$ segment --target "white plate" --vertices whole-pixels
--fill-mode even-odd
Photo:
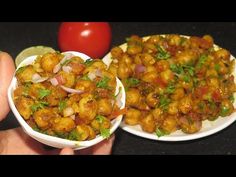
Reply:
[[[192,134],[186,134],[179,130],[169,135],[164,135],[166,136],[158,137],[154,132],[153,134],[149,133],[143,131],[139,125],[134,126],[130,126],[124,123],[124,120],[120,125],[120,127],[124,130],[132,134],[145,138],[154,140],[165,141],[183,141],[196,139],[208,136],[218,132],[222,130],[232,124],[236,119],[236,112],[235,112],[229,116],[225,117],[220,117],[214,121],[209,121],[207,120],[203,121],[202,128],[199,132]],[[108,65],[110,65],[111,61],[112,61],[110,52],[103,58],[103,62],[107,64]],[[125,43],[119,46],[125,51],[127,47],[127,43]],[[234,77],[234,78],[236,82],[236,68],[233,73]],[[213,46],[217,49],[221,47],[215,45]],[[150,37],[147,36],[143,38],[146,40]],[[231,55],[231,59],[232,59],[236,58]],[[234,102],[234,107],[236,107],[236,102]],[[188,36],[187,36],[181,35],[188,38],[190,37]]]
[[[84,141],[73,141],[44,134],[38,132],[32,129],[25,121],[19,113],[15,106],[13,99],[13,92],[17,87],[17,80],[14,76],[8,90],[8,99],[10,107],[15,116],[25,132],[30,136],[40,142],[47,145],[58,148],[63,148],[68,147],[72,148],[76,150],[87,148],[96,144],[100,142],[106,138],[101,137],[103,136],[97,135],[96,139]],[[123,85],[120,80],[116,77],[117,84],[116,91],[115,95],[119,92],[119,88],[121,87],[121,109],[125,107],[125,91]],[[122,119],[122,115],[120,115],[111,122],[112,124],[110,130],[111,135],[120,125]],[[29,65],[30,64],[35,60],[37,56],[35,55],[36,56],[31,56],[26,59],[21,63],[20,64],[17,69],[23,66]],[[76,56],[78,56],[85,60],[89,59],[90,57],[84,54],[77,52],[72,51],[64,52],[66,53],[71,53]]]

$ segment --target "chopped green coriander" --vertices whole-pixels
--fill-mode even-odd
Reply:
[[[70,60],[67,60],[60,65],[63,66],[64,66],[70,63],[71,61],[72,63],[72,59],[68,59]]]
[[[102,137],[107,138],[109,138],[111,134],[110,133],[110,129],[104,128],[100,128],[100,132]]]
[[[165,50],[162,46],[157,45],[158,54],[157,54],[156,58],[159,59],[165,59],[163,60],[170,58],[171,57],[170,53]]]
[[[207,55],[204,54],[200,56],[196,66],[196,68],[201,68],[203,66],[207,59]]]
[[[165,93],[170,94],[174,92],[175,90],[175,86],[171,84],[172,85],[170,85],[166,88]]]
[[[84,63],[87,67],[93,65],[91,64],[95,61],[92,59],[87,59]]]
[[[105,117],[101,115],[97,115],[96,118],[96,119],[101,125],[104,121]]]
[[[230,111],[230,109],[224,106],[222,106],[220,110],[220,116],[224,117],[228,115]]]
[[[24,67],[20,67],[16,72],[16,74],[18,74],[22,72],[26,69],[27,66],[22,66]]]
[[[219,64],[215,64],[214,68],[218,73],[220,69],[220,65]]]
[[[61,112],[65,109],[67,105],[65,100],[60,100],[58,107],[60,112]]]
[[[127,78],[125,81],[127,85],[127,87],[132,87],[137,86],[140,82],[140,80],[135,78]]]
[[[91,80],[88,76],[87,74],[82,77],[80,79],[88,81],[92,81]]]
[[[233,104],[235,100],[234,95],[231,95],[229,98],[229,99]]]
[[[108,89],[109,88],[108,83],[110,80],[111,79],[106,76],[104,77],[98,82],[97,81],[96,87],[101,88]]]
[[[35,104],[31,106],[31,110],[34,112],[40,109],[43,109],[44,107],[49,105],[49,103],[47,102],[41,101],[37,103],[35,103]]]
[[[71,131],[68,136],[68,139],[71,140],[77,141],[80,140],[81,135],[80,135],[76,129],[75,129]]]
[[[165,109],[163,110],[167,109],[169,104],[170,104],[171,100],[168,98],[164,96],[161,96],[160,99],[159,105],[158,106],[163,109]]]
[[[164,136],[170,134],[168,133],[162,129],[161,128],[157,128],[155,133],[157,133],[155,134],[159,137]]]
[[[184,72],[183,68],[179,65],[175,64],[171,64],[170,67],[170,69],[174,72],[178,74],[180,74],[184,73]]]
[[[43,89],[40,88],[38,91],[39,95],[39,98],[42,99],[47,96],[51,94],[51,90]]]

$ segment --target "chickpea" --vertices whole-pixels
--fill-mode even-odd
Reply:
[[[100,124],[98,120],[97,119],[94,119],[93,121],[92,119],[91,126],[96,132],[99,132],[100,128]]]
[[[206,77],[218,77],[218,74],[216,70],[214,69],[210,69],[206,71]]]
[[[176,60],[178,63],[183,65],[184,64],[188,64],[196,60],[197,56],[197,55],[192,52],[193,51],[186,50],[188,51],[184,51],[180,53],[177,53],[176,56]]]
[[[53,73],[53,70],[55,66],[59,63],[59,55],[58,57],[57,53],[48,53],[44,55],[43,56],[40,61],[41,62],[41,66],[44,71],[49,73]]]
[[[214,55],[216,59],[217,59],[225,61],[229,61],[230,59],[230,52],[228,50],[224,49],[220,49],[216,51]]]
[[[142,129],[147,132],[149,133],[153,133],[155,131],[156,127],[154,119],[152,114],[150,112],[149,114],[145,116],[145,117],[140,120],[140,124]]]
[[[138,105],[135,106],[136,108],[142,111],[150,111],[151,109],[147,104],[146,102],[145,104],[144,98],[141,98],[141,100]]]
[[[91,126],[88,126],[89,133],[88,140],[91,140],[95,138],[96,137],[96,133],[95,132],[92,128]]]
[[[112,88],[112,90],[115,90],[116,86],[116,78],[112,73],[105,70],[103,70],[102,73],[103,77],[105,77],[109,78],[108,85],[109,88]]]
[[[130,55],[135,55],[142,52],[142,46],[140,45],[129,45],[127,48],[127,53]]]
[[[111,123],[109,119],[105,117],[104,116],[102,120],[94,119],[91,123],[91,127],[97,132],[99,132],[101,128],[108,129],[111,127]]]
[[[138,54],[134,56],[134,63],[137,64],[142,64],[142,59],[141,58],[142,54]]]
[[[97,113],[98,107],[97,108],[97,103],[93,96],[94,95],[89,94],[88,95],[82,98],[79,102],[79,116],[81,119],[85,119],[90,121],[94,119]]]
[[[128,66],[132,64],[133,60],[128,54],[124,54],[122,57],[120,62],[123,62],[127,64]]]
[[[130,108],[127,112],[125,116],[125,123],[129,125],[136,125],[138,124],[141,117],[141,111],[140,111],[137,109]]]
[[[19,80],[19,81],[23,83],[26,82],[32,81],[32,77],[35,73],[36,75],[36,72],[33,67],[34,66],[30,65],[28,66],[27,66],[23,68],[23,67],[19,70],[18,71],[16,74],[16,76]]]
[[[96,68],[102,70],[106,70],[107,66],[106,65],[103,61],[99,59],[95,59],[93,63],[92,63],[90,67]]]
[[[98,107],[98,114],[104,115],[107,116],[105,115],[110,115],[112,111],[112,105],[110,100],[108,99],[101,99],[97,101]]]
[[[155,45],[151,43],[147,42],[145,44],[144,42],[143,52],[146,53],[150,54],[158,52],[157,51],[157,49]]]
[[[163,38],[159,35],[154,35],[150,37],[147,41],[147,42],[155,45],[159,43],[162,39]]]
[[[51,84],[51,86],[46,89],[49,89],[51,92],[51,94],[46,97],[46,99],[50,106],[58,106],[58,105],[60,101],[61,100],[67,96],[67,92],[64,90],[59,86],[52,86]]]
[[[54,120],[54,119],[59,118],[61,117],[52,110],[53,109],[47,108],[43,108],[45,109],[41,109],[35,112],[34,111],[33,117],[38,127],[45,130],[46,129],[50,128],[51,127]]]
[[[133,35],[128,39],[127,44],[130,45],[141,45],[143,40],[142,39],[142,38],[136,35]]]
[[[180,126],[183,132],[191,134],[197,132],[201,129],[202,125],[202,122],[198,120],[192,120],[191,118],[181,117],[180,120]]]
[[[114,75],[115,76],[117,76],[118,64],[111,63],[109,67],[108,71]]]
[[[155,66],[158,72],[161,72],[169,69],[170,67],[169,62],[165,60],[160,60],[156,62]]]
[[[122,62],[123,63],[119,63],[117,73],[118,77],[122,79],[125,79],[132,75],[132,70],[126,63]]]
[[[100,128],[109,129],[111,127],[111,123],[109,119],[105,117],[104,119],[100,124]]]
[[[84,91],[88,93],[90,93],[94,92],[94,91],[96,87],[94,83],[92,81],[88,80],[78,80],[75,87],[76,90],[80,90]]]
[[[183,88],[179,87],[181,88],[176,88],[176,89],[172,95],[171,94],[171,99],[176,100],[178,100],[184,97],[185,93]]]
[[[146,82],[151,83],[153,83],[155,80],[156,78],[157,80],[158,74],[156,71],[152,71],[150,72],[145,72],[145,73],[142,77],[141,79]]]
[[[25,88],[25,86],[21,86],[17,87],[14,91],[14,99],[16,99],[25,94],[28,94],[28,89]]]
[[[186,96],[182,98],[179,102],[178,108],[183,114],[187,114],[192,108],[193,102],[192,104],[192,100],[190,96]]]
[[[159,108],[156,108],[151,111],[153,112],[151,112],[156,123],[157,124],[159,125],[163,122],[164,118],[163,114],[163,110]]]
[[[207,83],[209,87],[210,86],[214,88],[215,89],[219,88],[219,81],[216,77],[212,77],[212,78],[207,79]]]
[[[138,89],[132,88],[130,88],[126,93],[126,102],[127,106],[136,106],[140,103],[141,95]]]
[[[221,61],[220,60],[218,64],[219,66],[219,72],[218,70],[219,74],[227,74],[229,72],[229,68],[225,66],[225,64]]]
[[[172,133],[172,132],[176,131],[178,126],[176,118],[173,116],[169,116],[171,115],[167,116],[164,120],[162,126],[161,124],[161,129],[168,133]]]
[[[75,82],[75,75],[72,73],[68,73],[64,71],[60,71],[58,74],[62,76],[63,80],[65,80],[65,82],[64,86],[72,88],[74,86]]]
[[[78,62],[73,60],[67,65],[70,66],[72,70],[70,71],[74,74],[77,75],[81,75],[85,69],[86,68],[84,64],[81,64],[84,62]]]
[[[113,49],[112,47],[111,54],[112,58],[120,60],[124,52],[123,51],[120,47],[114,47]]]
[[[172,115],[174,115],[178,114],[178,101],[175,101],[171,103],[168,105],[168,113]]]
[[[179,46],[179,45],[181,41],[181,37],[179,35],[173,34],[172,35],[168,35],[167,38],[168,40],[169,38],[169,43],[170,45]]]
[[[38,83],[34,83],[36,84],[32,84],[29,88],[28,94],[31,98],[35,100],[38,99],[39,99],[39,91],[40,89],[44,89],[46,88],[42,85],[44,84]]]
[[[152,92],[148,94],[146,98],[146,102],[148,105],[149,106],[153,108],[156,106],[159,101],[157,93],[153,92]]]
[[[163,82],[168,83],[173,80],[174,76],[173,72],[169,69],[166,70],[160,73],[160,76]]]
[[[220,111],[220,116],[224,117],[229,115],[234,111],[234,107],[231,101],[227,99],[225,99],[221,102]]]
[[[214,38],[213,40],[212,36],[208,35],[204,35],[202,38],[208,42],[212,47],[214,43]]]
[[[28,98],[21,96],[23,97],[20,97],[15,100],[15,104],[17,109],[22,117],[26,120],[28,120],[30,118],[32,111],[31,112],[31,107],[34,103],[34,101],[32,99]]]
[[[146,70],[145,71],[146,73],[151,72],[156,72],[156,68],[152,65],[148,66],[146,66]]]
[[[107,68],[106,64],[101,61],[103,60],[98,59],[94,59],[92,63],[89,67],[86,67],[83,71],[83,73],[84,75],[90,72],[93,72],[97,70],[98,69],[102,71],[102,70],[106,70]]]
[[[186,90],[191,90],[193,87],[193,82],[191,78],[189,81],[181,81],[179,82],[181,86],[182,87]]]
[[[146,66],[153,65],[156,61],[152,55],[147,53],[145,53],[141,55],[141,59],[143,64]]]
[[[55,118],[53,121],[52,130],[53,130],[58,133],[64,133],[69,132],[74,129],[76,125],[75,126],[75,122],[70,118],[68,117],[65,117],[61,118]]]
[[[89,126],[84,124],[80,124],[82,125],[77,125],[76,128],[77,133],[81,136],[78,136],[78,140],[81,141],[83,141],[87,139],[88,137],[89,139],[90,131]]]

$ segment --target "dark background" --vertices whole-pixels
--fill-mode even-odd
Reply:
[[[113,149],[113,154],[236,154],[236,124],[234,124],[222,131],[210,136],[196,140],[183,142],[162,142],[150,140],[135,136],[131,134],[127,133],[120,129],[116,130],[116,140]],[[112,32],[112,46],[123,44],[126,38],[133,34],[144,36],[155,34],[161,34],[174,33],[188,35],[194,35],[201,36],[205,34],[209,34],[213,36],[215,43],[229,50],[234,55],[236,55],[236,23],[230,22],[170,22],[147,22],[111,22]],[[29,22],[0,22],[0,50],[5,51],[11,54],[14,59],[19,52],[28,47],[36,45],[40,45],[49,46],[57,50],[58,50],[57,37],[58,28],[60,23],[44,22],[35,22],[37,23]],[[0,123],[0,130],[17,127],[19,126],[13,114],[9,113],[8,118]]]

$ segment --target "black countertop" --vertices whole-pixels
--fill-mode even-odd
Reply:
[[[130,134],[120,129],[116,130],[116,140],[113,149],[113,154],[236,154],[236,124],[234,123],[226,129],[215,134],[201,139],[183,142],[164,142],[149,140]],[[226,23],[206,22],[202,23],[198,22],[192,23],[188,22],[175,22],[161,23],[157,22],[153,23],[129,22],[122,23],[120,22],[111,22],[112,30],[112,46],[118,45],[124,43],[126,37],[135,34],[142,36],[156,34],[175,33],[189,35],[196,35],[200,36],[206,34],[212,35],[215,40],[215,43],[229,50],[232,54],[236,56],[236,23]],[[29,22],[20,23],[6,22],[0,22],[0,50],[8,52],[14,57],[22,50],[28,47],[36,45],[41,45],[50,46],[58,50],[57,41],[57,31],[60,23],[45,22],[47,23],[37,22],[38,23]],[[10,112],[7,119],[0,123],[0,130],[2,130],[19,126],[13,114]]]

